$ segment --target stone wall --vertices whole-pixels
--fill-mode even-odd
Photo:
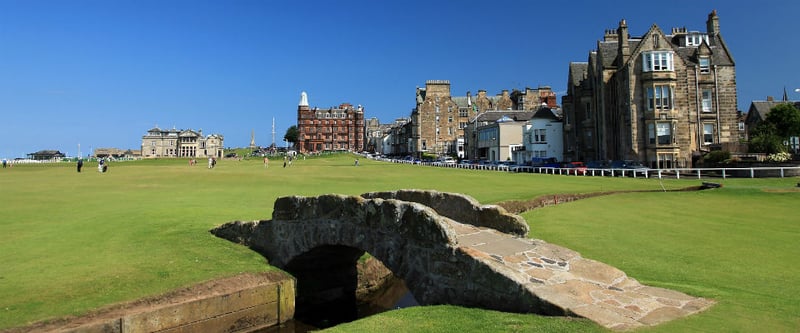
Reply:
[[[205,295],[186,301],[182,301],[139,309],[133,309],[117,316],[97,315],[97,319],[90,320],[86,323],[62,323],[54,330],[43,326],[41,331],[55,331],[69,333],[137,333],[162,332],[249,332],[283,323],[294,317],[295,301],[295,288],[294,279],[288,277],[282,280],[246,286],[232,291],[219,292],[210,287],[204,290]],[[40,329],[34,328],[34,332]]]
[[[529,227],[524,219],[517,215],[508,213],[504,208],[494,205],[481,205],[478,201],[471,197],[463,194],[432,191],[408,190],[399,190],[391,192],[373,192],[362,194],[362,198],[372,198],[393,199],[420,203],[433,209],[439,214],[459,222],[481,227],[488,227],[506,233],[524,237],[529,233]]]

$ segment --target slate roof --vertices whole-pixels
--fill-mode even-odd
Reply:
[[[584,62],[571,62],[570,65],[570,81],[573,86],[579,86],[584,78],[585,74],[588,73],[588,63]]]
[[[646,36],[651,33],[658,33],[663,35],[678,56],[687,64],[697,64],[697,60],[695,56],[698,46],[681,46],[677,43],[683,34],[677,34],[673,35],[664,33],[658,26],[654,25],[643,36],[639,37],[629,37],[628,42],[629,48],[634,55],[639,45]],[[715,35],[707,35],[710,48],[712,52],[712,64],[722,66],[733,66],[735,63],[721,35],[717,34]],[[619,41],[615,40],[599,41],[597,52],[601,58],[603,68],[608,68],[615,67],[615,61],[618,56]]]
[[[461,96],[457,97],[451,97],[452,101],[460,108],[464,108],[468,107],[467,98],[466,96]]]
[[[548,119],[559,120],[560,118],[556,113],[554,109],[546,108],[540,108],[533,116],[532,118],[540,118]]]
[[[760,122],[765,120],[770,112],[772,108],[780,104],[788,103],[792,103],[796,108],[800,109],[800,101],[791,101],[773,100],[771,101],[752,101],[750,106],[746,120],[746,124],[752,124]]]
[[[506,116],[516,121],[527,121],[534,117],[535,111],[513,110],[491,110],[482,113],[477,116],[476,121],[481,122],[495,122],[500,119],[504,116]]]
[[[603,62],[602,65],[604,68],[613,67],[617,54],[618,46],[618,41],[612,41],[608,42],[604,41],[599,43],[598,44],[598,54],[601,58]]]

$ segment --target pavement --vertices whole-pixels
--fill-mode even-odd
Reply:
[[[606,264],[581,257],[578,252],[540,240],[516,237],[487,228],[481,228],[449,220],[457,234],[458,246],[471,255],[493,265],[499,265],[511,270],[516,281],[524,281],[524,287],[539,298],[563,310],[565,314],[587,318],[609,329],[621,331],[656,325],[703,311],[715,304],[712,300],[691,296],[677,291],[643,285],[620,270]]]

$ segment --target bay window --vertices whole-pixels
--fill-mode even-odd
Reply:
[[[643,72],[660,71],[674,71],[673,52],[669,51],[652,51],[648,52],[643,52]]]
[[[662,109],[666,110],[671,109],[672,103],[672,88],[668,85],[658,85],[646,88],[647,96],[648,110]]]
[[[660,145],[668,145],[672,143],[672,127],[671,123],[667,122],[657,122],[656,125],[657,143]]]

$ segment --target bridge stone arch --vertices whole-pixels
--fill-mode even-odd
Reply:
[[[271,220],[227,223],[211,230],[217,236],[246,245],[264,255],[272,265],[290,271],[298,280],[298,300],[302,297],[304,280],[317,285],[313,293],[321,295],[336,293],[355,296],[356,262],[364,251],[368,252],[404,281],[420,305],[449,304],[513,312],[586,317],[609,328],[626,329],[655,324],[701,311],[711,306],[713,302],[669,290],[644,286],[617,269],[582,257],[576,252],[541,241],[521,237],[529,231],[524,219],[496,206],[479,204],[472,198],[459,194],[407,190],[394,192],[376,192],[353,196],[331,194],[314,197],[289,196],[276,199]]]
[[[564,312],[544,304],[530,294],[516,281],[510,280],[500,272],[486,266],[459,248],[453,221],[426,205],[416,202],[393,199],[397,197],[425,202],[450,215],[473,213],[471,220],[475,225],[485,223],[527,234],[527,226],[522,218],[507,213],[498,206],[480,205],[473,199],[462,195],[423,191],[398,191],[349,196],[332,194],[315,197],[290,196],[276,199],[272,220],[247,222],[237,221],[226,224],[212,230],[215,235],[249,246],[267,257],[271,265],[284,269],[291,268],[290,264],[309,266],[327,262],[320,273],[332,277],[330,259],[338,257],[342,263],[354,263],[363,252],[348,249],[358,249],[368,252],[404,281],[420,304],[453,304],[481,307],[505,311],[559,314]]]

